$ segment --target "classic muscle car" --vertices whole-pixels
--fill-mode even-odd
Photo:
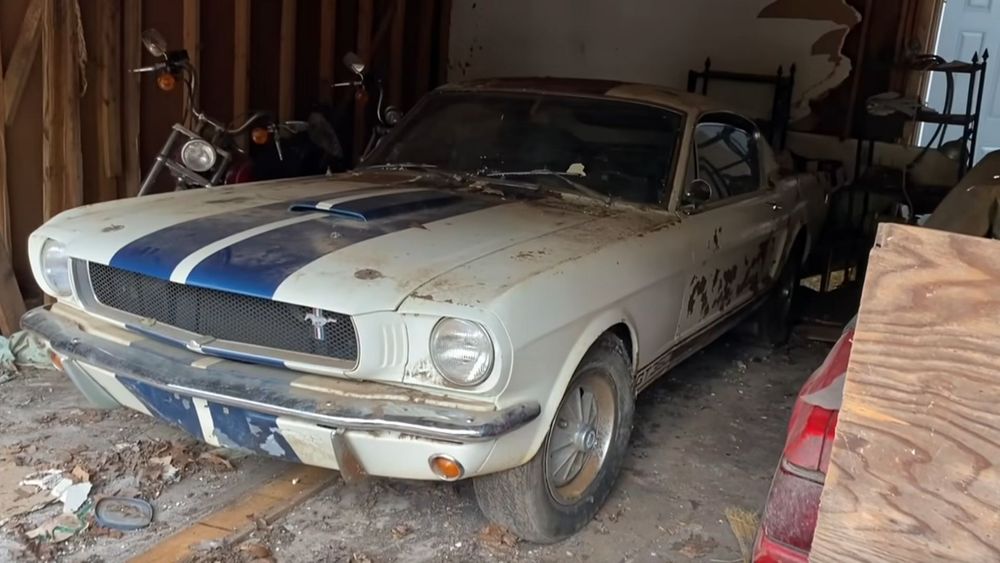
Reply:
[[[605,500],[621,468],[632,428],[634,396],[663,373],[753,312],[763,335],[775,341],[787,336],[786,314],[799,267],[824,216],[824,185],[812,175],[783,175],[753,122],[704,98],[654,86],[564,79],[504,79],[445,86],[428,95],[355,171],[341,175],[200,189],[81,207],[58,215],[31,235],[30,250],[36,280],[58,302],[26,314],[22,325],[46,340],[56,363],[96,405],[129,407],[177,425],[206,442],[339,470],[346,479],[366,475],[411,479],[474,480],[478,501],[485,514],[530,541],[553,542],[584,527]]]

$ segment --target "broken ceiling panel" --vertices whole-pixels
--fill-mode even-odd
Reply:
[[[820,97],[847,78],[852,62],[840,53],[849,30],[860,21],[860,14],[843,0],[789,0],[666,2],[659,0],[634,0],[623,4],[598,0],[508,0],[501,2],[453,1],[449,75],[451,81],[496,76],[569,76],[642,82],[685,88],[688,69],[700,69],[708,56],[716,69],[768,74],[774,73],[780,64],[786,71],[794,63],[797,68],[793,120],[809,114],[809,101]],[[709,93],[733,104],[752,115],[764,116],[770,111],[770,93],[754,86],[720,84]]]

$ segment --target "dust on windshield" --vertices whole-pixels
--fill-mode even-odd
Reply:
[[[441,92],[429,96],[404,123],[364,164],[378,166],[415,163],[444,170],[537,182],[554,189],[571,189],[575,183],[578,191],[639,203],[661,203],[665,200],[668,181],[672,176],[675,150],[681,134],[682,117],[676,112],[639,103],[560,95],[495,92]]]

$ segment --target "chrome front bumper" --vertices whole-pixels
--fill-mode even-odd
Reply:
[[[144,393],[158,393],[170,401],[199,400],[226,410],[287,419],[315,430],[341,435],[355,433],[370,441],[386,438],[424,444],[437,441],[459,447],[466,443],[482,450],[492,447],[491,442],[524,426],[539,416],[541,406],[534,401],[499,410],[486,403],[447,398],[401,387],[303,374],[286,369],[212,358],[137,335],[63,306],[57,312],[43,307],[30,311],[22,319],[22,327],[45,340],[52,351],[62,359],[68,374],[90,398],[102,388],[85,389],[86,368],[103,372],[113,379],[127,382],[133,392],[140,387]],[[151,407],[152,414],[177,422]]]

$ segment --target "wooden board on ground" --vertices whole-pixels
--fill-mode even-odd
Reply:
[[[330,470],[302,465],[293,465],[285,472],[238,502],[210,514],[186,528],[167,538],[144,553],[130,559],[130,563],[164,563],[186,561],[191,559],[199,548],[210,543],[221,546],[232,546],[246,539],[257,527],[259,522],[269,525],[295,507],[316,495],[338,478],[339,473]]]
[[[1000,242],[914,227],[883,224],[871,255],[833,449],[810,561],[1000,561],[1000,306]]]

